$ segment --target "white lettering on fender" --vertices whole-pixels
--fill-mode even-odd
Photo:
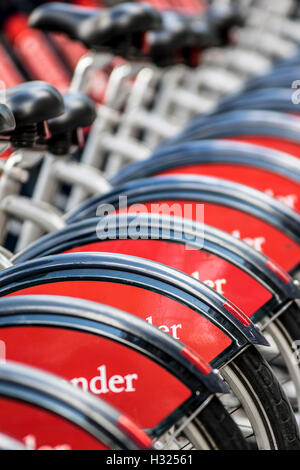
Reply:
[[[37,447],[36,437],[31,434],[27,434],[23,439],[23,441],[26,447],[31,450],[72,450],[70,446],[67,444],[58,445],[54,446],[44,445]]]
[[[298,196],[295,194],[288,194],[284,196],[282,195],[277,195],[275,194],[273,189],[269,189],[269,188],[264,191],[265,193],[266,194],[277,199],[292,209],[296,209],[296,204],[298,200]]]
[[[124,392],[132,392],[136,391],[134,384],[135,381],[138,380],[138,375],[135,373],[127,374],[124,376],[116,374],[108,377],[107,369],[106,365],[102,365],[96,368],[99,372],[96,376],[92,377],[89,381],[86,377],[76,377],[70,380],[71,384],[77,387],[81,388],[85,391],[89,391],[96,395],[105,394],[111,392],[116,394]]]
[[[266,238],[264,237],[257,237],[253,238],[247,237],[242,239],[241,236],[241,234],[239,230],[233,230],[232,235],[237,238],[240,239],[255,249],[260,252],[263,252],[262,247],[265,243],[266,242]]]
[[[165,325],[162,325],[158,326],[158,328],[166,333],[172,334],[170,335],[179,340],[181,338],[179,338],[177,330],[180,329],[182,329],[182,324],[175,324],[169,327]],[[153,320],[152,316],[150,316],[146,318],[146,320],[149,324],[153,325]]]
[[[223,278],[224,279],[208,280],[204,280],[203,283],[205,284],[209,287],[217,291],[219,294],[224,295],[224,293],[223,286],[227,284],[227,280]],[[191,274],[195,279],[200,280],[200,276],[199,271],[196,271]]]

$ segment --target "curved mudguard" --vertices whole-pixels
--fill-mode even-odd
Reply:
[[[198,368],[186,357],[182,351],[185,347],[182,343],[146,322],[133,315],[108,306],[80,299],[59,297],[60,296],[37,296],[20,296],[0,299],[0,328],[9,326],[32,325],[60,326],[74,330],[90,332],[99,336],[110,339],[117,343],[125,345],[149,357],[156,362],[162,364],[165,369],[170,370],[172,374],[178,377],[192,390],[196,391],[195,383],[200,382],[210,393],[227,393],[228,389],[223,380],[212,369],[204,374],[200,367]]]
[[[265,110],[292,113],[298,112],[292,99],[290,87],[293,81],[292,79],[288,88],[272,88],[271,84],[267,88],[240,93],[238,95],[232,96],[222,100],[218,105],[216,110],[209,115],[215,115],[236,110]]]
[[[140,162],[135,162],[128,165],[112,178],[111,182],[114,186],[125,183],[131,180],[148,177],[170,169],[182,167],[199,163],[217,163],[240,164],[251,167],[264,169],[283,176],[300,184],[300,165],[298,159],[286,153],[247,143],[232,141],[203,140],[195,142],[189,142],[155,152],[150,158]]]
[[[300,244],[300,216],[278,201],[259,191],[243,185],[219,178],[207,177],[194,177],[188,176],[149,178],[137,180],[118,187],[102,196],[96,196],[86,201],[67,216],[67,223],[71,224],[77,221],[95,216],[100,205],[111,205],[118,209],[126,207],[118,205],[120,195],[126,196],[127,204],[138,203],[145,201],[156,201],[166,199],[170,200],[174,199],[195,200],[225,205],[240,210],[247,212],[267,222],[285,233]]]
[[[299,55],[297,58],[298,63],[291,64],[287,66],[283,67],[279,67],[275,66],[272,71],[267,74],[261,76],[255,77],[247,81],[242,91],[250,91],[258,89],[269,88],[273,87],[275,88],[280,87],[285,87],[290,89],[291,85],[295,79],[299,76],[300,69],[299,65],[300,61]]]
[[[229,138],[245,136],[266,136],[287,139],[296,143],[300,143],[300,121],[298,117],[288,114],[274,111],[256,110],[237,110],[217,115],[205,117],[194,118],[184,130],[178,136],[163,143],[161,147],[164,147],[193,140],[197,140],[219,138]]]
[[[191,315],[193,311],[202,316],[225,334],[231,340],[231,344],[214,362],[214,366],[224,365],[224,361],[248,344],[268,344],[264,337],[242,312],[237,309],[222,296],[210,288],[189,276],[169,267],[137,257],[106,253],[88,254],[75,253],[69,254],[57,255],[26,262],[21,265],[10,268],[0,273],[0,296],[6,296],[10,294],[34,293],[34,287],[49,284],[49,289],[45,288],[42,293],[55,294],[53,291],[49,292],[53,287],[53,283],[63,282],[80,281],[108,282],[129,285],[158,293],[188,307]],[[72,293],[71,297],[79,297],[75,284],[71,286]]]
[[[181,212],[185,209],[185,203],[190,202],[191,207],[197,203],[204,204],[205,213],[211,218],[210,225],[215,225],[223,230],[228,231],[226,227],[228,215],[224,215],[230,213],[230,225],[233,221],[232,210],[235,214],[234,221],[237,220],[237,210],[244,223],[247,218],[246,228],[250,222],[264,231],[264,237],[268,231],[267,242],[268,248],[264,253],[273,259],[287,271],[297,273],[300,262],[300,216],[285,205],[261,192],[244,185],[219,178],[187,175],[183,176],[148,178],[134,181],[118,187],[103,196],[97,196],[88,200],[68,215],[67,220],[68,224],[84,219],[120,210],[135,204],[141,204],[139,212],[149,212],[148,205],[155,203],[166,201],[175,201],[182,205]],[[276,239],[285,244],[285,250],[288,254],[278,249]],[[214,211],[207,212],[214,206]],[[221,215],[222,223],[218,224]],[[218,216],[217,209],[220,213]]]
[[[262,254],[237,238],[211,226],[203,225],[191,220],[152,213],[148,214],[125,214],[109,215],[104,218],[91,218],[70,225],[60,230],[42,237],[12,259],[15,265],[37,258],[62,253],[76,248],[109,240],[130,239],[128,229],[133,221],[139,226],[140,240],[151,240],[151,231],[156,228],[154,240],[165,240],[184,244],[198,250],[204,250],[226,260],[248,274],[259,283],[268,289],[273,298],[273,312],[286,301],[299,298],[300,291],[291,278],[285,273],[273,268],[273,264]]]
[[[37,407],[39,411],[38,422],[41,418],[40,412],[45,411],[56,417],[56,426],[68,422],[83,431],[81,438],[87,434],[98,441],[101,447],[96,449],[102,450],[101,443],[110,448],[133,450],[146,448],[134,443],[126,434],[119,424],[121,414],[107,403],[77,389],[59,377],[29,366],[9,361],[0,361],[0,402],[8,398],[9,408],[13,408],[15,402],[23,404],[21,414],[24,410],[24,405],[31,405],[29,410],[32,422]],[[11,425],[13,432],[14,421],[10,420]],[[41,421],[46,429],[45,422]],[[3,429],[3,420],[1,424]]]

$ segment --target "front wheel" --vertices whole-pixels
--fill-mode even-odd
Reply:
[[[297,423],[290,403],[271,368],[262,356],[254,346],[249,346],[246,350],[227,365],[222,368],[220,372],[238,401],[229,403],[225,394],[222,401],[243,432],[244,436],[253,448],[269,450],[273,449],[284,450],[300,450],[300,438]]]

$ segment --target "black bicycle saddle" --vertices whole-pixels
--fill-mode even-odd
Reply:
[[[51,135],[53,136],[66,133],[77,129],[89,126],[92,124],[96,117],[96,110],[92,101],[86,96],[80,93],[67,93],[63,95],[64,107],[64,112],[59,116],[49,120],[48,123]]]
[[[108,49],[115,52],[128,49],[128,44],[136,34],[161,27],[161,17],[158,11],[146,4],[124,3],[108,9],[92,9],[73,6],[61,3],[54,2],[40,6],[31,15],[29,19],[29,26],[41,29],[44,31],[63,32],[73,39],[80,40],[87,48],[99,50]]]
[[[48,150],[54,155],[58,156],[67,154],[70,150],[72,145],[79,146],[83,146],[83,141],[82,134],[78,132],[82,128],[90,126],[96,118],[96,110],[92,101],[86,96],[80,93],[67,93],[63,95],[64,105],[64,113],[59,116],[48,121],[48,125],[50,133],[50,137],[45,136],[41,136],[38,141],[38,144],[42,145],[46,145]]]
[[[1,103],[0,104],[0,133],[5,133],[14,130],[15,126],[16,125],[14,116],[12,112],[5,104]]]
[[[236,4],[234,6],[218,5],[211,6],[204,15],[204,19],[208,22],[212,30],[215,34],[215,38],[219,40],[219,46],[225,45],[231,42],[231,28],[238,26],[243,26],[245,22],[245,16],[242,12],[241,8]]]
[[[38,81],[32,81],[15,86],[6,90],[5,95],[5,103],[10,109],[14,116],[16,124],[16,128],[39,123],[61,115],[64,110],[64,105],[62,97],[56,88],[46,82]]]
[[[168,65],[172,58],[173,54],[180,50],[185,45],[189,38],[189,20],[183,15],[174,11],[164,11],[162,15],[163,24],[161,29],[157,31],[148,32],[147,38],[149,47],[149,57],[150,55],[156,64],[160,65]]]
[[[188,44],[191,46],[198,46],[202,49],[210,47],[214,47],[219,45],[219,39],[216,35],[214,29],[210,24],[205,17],[202,16],[198,17],[189,17],[189,35]]]

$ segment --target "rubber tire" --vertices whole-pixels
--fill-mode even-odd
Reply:
[[[248,450],[249,447],[239,428],[229,414],[217,397],[213,397],[205,408],[201,412],[183,432],[186,437],[196,446],[196,444],[193,438],[191,427],[195,427],[196,431],[200,432],[201,436],[206,442],[209,449],[214,450]]]
[[[300,341],[300,305],[299,307],[295,301],[288,309],[287,311],[280,315],[280,317],[276,320],[279,324],[283,325],[284,329],[280,329],[285,332],[286,337],[292,341]]]
[[[246,350],[232,361],[226,366],[244,385],[247,389],[248,393],[252,396],[253,402],[258,410],[267,428],[271,430],[269,434],[271,439],[270,448],[282,450],[300,450],[300,439],[298,426],[291,406],[283,390],[273,372],[268,364],[254,346],[249,346]],[[226,374],[225,369],[220,371],[226,381]]]
[[[283,337],[287,344],[290,349],[290,361],[294,361],[293,367],[295,367],[298,372],[299,379],[296,388],[297,398],[297,403],[294,403],[294,410],[300,411],[300,384],[299,386],[300,378],[300,305],[295,300],[289,307],[287,311],[286,311],[275,320],[275,323],[280,333]]]

